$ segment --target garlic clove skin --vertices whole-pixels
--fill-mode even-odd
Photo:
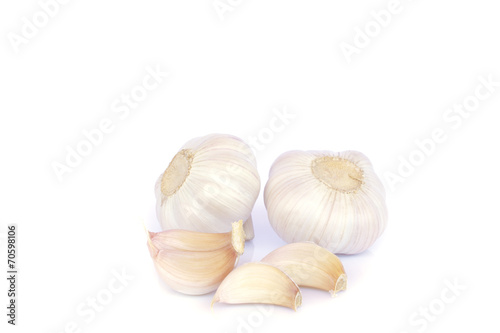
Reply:
[[[256,262],[252,262],[243,265],[235,269],[226,277],[217,290],[212,301],[212,306],[218,302],[232,304],[240,304],[255,303],[270,304],[288,307],[295,310],[301,305],[302,297],[298,286],[288,275],[276,267],[265,263]]]
[[[273,251],[263,258],[262,261],[277,267],[287,274],[294,281],[301,287],[309,287],[329,291],[333,297],[338,292],[346,289],[347,283],[347,279],[343,265],[338,257],[324,248],[317,245],[311,242],[300,242],[285,245]]]
[[[209,233],[221,233],[230,231],[232,222],[238,220],[249,221],[245,228],[247,239],[252,239],[254,234],[251,219],[251,212],[260,191],[260,180],[257,170],[255,157],[250,147],[240,139],[234,136],[223,134],[213,134],[193,139],[186,143],[174,157],[165,171],[160,176],[155,184],[156,207],[157,218],[164,230],[181,229]]]
[[[156,269],[162,279],[173,289],[184,294],[195,295],[205,294],[214,291],[228,274],[234,269],[240,255],[243,254],[245,239],[242,220],[232,223],[232,231],[227,233],[202,233],[183,230],[170,230],[157,233],[148,232],[148,248]]]
[[[253,221],[252,216],[248,216],[250,217],[244,222],[243,226],[245,233],[246,240],[252,240],[254,237],[254,232]]]
[[[353,254],[362,252],[372,245],[385,229],[387,221],[387,210],[385,202],[385,191],[382,183],[375,173],[371,163],[364,154],[354,151],[346,151],[338,153],[323,151],[291,151],[280,155],[272,165],[264,192],[264,200],[270,223],[279,236],[288,243],[307,241],[311,241],[327,249],[332,253]]]

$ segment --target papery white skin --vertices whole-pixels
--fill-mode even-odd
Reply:
[[[343,254],[352,254],[361,252],[370,247],[383,232],[387,223],[387,210],[385,202],[385,191],[382,183],[375,173],[371,163],[366,156],[359,152],[353,151],[348,151],[337,153],[325,151],[290,151],[279,156],[272,166],[264,192],[264,199],[270,223],[279,236],[287,242],[311,241],[325,248],[334,253]],[[332,189],[315,177],[311,169],[312,163],[315,159],[324,156],[330,156],[348,160],[363,171],[363,181],[359,189],[352,193],[346,193]]]
[[[156,182],[155,191],[157,206],[157,217],[163,230],[178,229],[216,233],[231,231],[231,223],[241,219],[245,221],[251,218],[251,212],[260,190],[260,179],[257,171],[255,157],[249,146],[240,139],[234,136],[223,134],[213,134],[189,140],[180,150],[191,150],[193,158],[189,174],[182,185],[174,194],[167,196],[162,193],[161,189],[162,173]]]

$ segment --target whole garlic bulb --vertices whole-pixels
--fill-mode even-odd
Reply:
[[[174,157],[165,171],[156,182],[155,190],[157,205],[157,217],[163,230],[180,229],[210,233],[221,233],[231,231],[231,222],[243,219],[245,232],[248,240],[253,238],[253,229],[251,217],[251,212],[260,190],[260,179],[257,171],[255,157],[249,146],[240,139],[234,136],[222,134],[213,134],[189,140]]]
[[[287,242],[312,241],[334,253],[352,254],[362,252],[372,245],[385,229],[387,221],[387,210],[385,202],[385,190],[380,180],[374,172],[372,165],[366,156],[356,151],[346,151],[338,153],[322,151],[291,151],[283,154],[272,165],[264,193],[264,199],[270,223],[279,236]]]

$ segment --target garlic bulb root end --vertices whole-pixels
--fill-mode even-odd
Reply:
[[[356,192],[360,188],[363,183],[363,177],[364,179],[363,171],[354,163],[346,159],[333,156],[321,156],[312,161],[311,168],[315,177],[332,189],[346,193]]]
[[[161,191],[165,196],[169,196],[177,192],[177,190],[181,187],[188,176],[190,172],[191,166],[193,159],[193,153],[187,149],[183,149],[176,154],[163,174],[161,182]]]

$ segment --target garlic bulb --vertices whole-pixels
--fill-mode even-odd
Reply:
[[[215,290],[227,275],[232,271],[244,249],[245,238],[242,220],[232,223],[232,231],[227,233],[204,233],[182,230],[169,230],[157,233],[147,232],[148,240],[147,244],[156,269],[163,280],[173,289],[184,294],[195,295],[205,294]]]
[[[157,205],[157,217],[163,229],[182,229],[202,232],[217,233],[230,231],[232,222],[242,219],[246,221],[244,227],[248,239],[253,238],[253,229],[251,217],[251,212],[260,190],[260,179],[257,171],[255,157],[249,146],[240,139],[231,135],[213,134],[189,140],[174,157],[165,171],[156,182],[155,190]]]
[[[281,155],[272,165],[264,193],[264,199],[270,223],[279,236],[287,242],[311,241],[335,253],[352,254],[362,252],[372,245],[385,229],[387,221],[387,210],[385,202],[385,191],[381,182],[374,172],[371,164],[367,157],[357,151],[346,151],[338,153],[319,151],[291,151]]]

